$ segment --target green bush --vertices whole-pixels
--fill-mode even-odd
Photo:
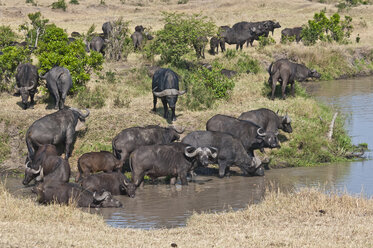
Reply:
[[[98,109],[103,107],[104,106],[105,106],[106,93],[104,89],[99,87],[97,87],[93,90],[91,90],[87,88],[86,89],[79,92],[76,97],[75,100],[79,107],[86,108],[94,108]]]
[[[14,78],[17,66],[21,63],[31,62],[30,55],[30,51],[26,48],[19,47],[13,46],[6,47],[2,50],[3,54],[0,57],[0,91],[12,92],[14,85]]]
[[[72,4],[79,5],[79,4],[78,0],[70,0],[70,2],[68,3]]]
[[[10,26],[1,25],[0,28],[0,49],[1,49],[10,45],[15,41],[18,39],[18,35],[10,28]]]
[[[315,13],[313,20],[309,20],[307,25],[304,26],[302,32],[302,40],[305,45],[314,45],[318,40],[323,41],[330,42],[335,41],[339,43],[347,43],[353,29],[353,27],[351,24],[352,18],[348,16],[345,16],[345,20],[339,20],[341,19],[338,13],[333,14],[329,19],[325,16],[325,11],[321,11],[320,13]]]
[[[296,37],[295,35],[293,36],[281,36],[281,40],[280,43],[284,44],[291,43],[295,41],[296,41]]]
[[[234,68],[240,73],[246,73],[248,72],[256,74],[260,72],[261,68],[258,60],[251,58],[249,55],[241,53],[239,59],[238,59],[235,67]]]
[[[28,45],[37,46],[37,42],[40,37],[40,34],[44,34],[45,28],[49,20],[42,17],[40,12],[35,12],[37,13],[32,13],[28,14],[28,18],[29,18],[31,22],[31,26],[27,23],[20,25],[19,29],[25,33],[25,39]]]
[[[226,59],[231,59],[236,57],[238,53],[237,50],[233,49],[227,49],[224,55],[224,57],[228,58]]]
[[[92,50],[89,56],[85,51],[85,45],[81,39],[78,39],[68,45],[67,35],[62,28],[58,28],[53,24],[47,26],[45,32],[41,37],[40,44],[36,52],[39,62],[39,73],[44,74],[49,70],[55,66],[61,66],[70,70],[73,82],[73,86],[71,90],[72,93],[85,89],[85,84],[90,78],[90,74],[92,70],[102,70],[103,56],[99,53]]]
[[[154,42],[149,43],[152,48],[146,49],[156,54],[160,54],[162,63],[171,63],[175,65],[181,61],[182,56],[194,51],[193,44],[197,43],[199,37],[205,37],[212,36],[216,31],[216,27],[214,23],[206,17],[199,15],[192,15],[172,13],[167,13],[163,12],[163,20],[165,23],[164,28],[157,32]]]
[[[53,2],[51,6],[52,6],[52,9],[63,9],[61,10],[66,11],[67,5],[65,1],[66,0],[58,0],[57,2]]]
[[[259,39],[259,47],[264,47],[269,45],[276,44],[276,41],[270,36],[266,37],[263,35],[264,36],[260,36]]]
[[[185,4],[189,2],[189,0],[178,0],[177,4]]]

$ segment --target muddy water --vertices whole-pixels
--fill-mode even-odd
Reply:
[[[101,214],[109,225],[116,227],[128,227],[149,229],[153,228],[182,226],[186,224],[187,218],[195,211],[219,212],[231,209],[235,210],[245,208],[248,204],[257,203],[263,198],[266,188],[274,186],[284,191],[305,187],[314,186],[323,188],[327,191],[346,191],[351,194],[363,194],[368,197],[373,197],[373,160],[367,160],[348,163],[342,163],[310,168],[294,168],[267,170],[265,177],[244,177],[234,174],[228,178],[220,179],[215,176],[197,176],[196,180],[185,187],[165,185],[146,185],[138,190],[134,199],[123,196],[118,197],[125,207],[117,209],[89,210],[95,213]],[[329,104],[347,116],[346,126],[355,144],[363,142],[368,143],[369,147],[373,147],[373,77],[358,79],[311,83],[306,84],[308,92],[327,104]],[[21,184],[21,179],[7,178],[7,184],[11,192],[21,195],[30,195],[30,188],[24,188]],[[367,157],[371,158],[372,154],[368,152]]]

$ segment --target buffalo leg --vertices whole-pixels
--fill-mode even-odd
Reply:
[[[278,74],[279,74],[278,70],[273,76],[269,76],[272,77],[272,89],[271,100],[274,100],[274,97],[276,86],[279,76]]]
[[[167,119],[168,117],[168,111],[167,100],[165,98],[161,98],[164,109],[164,118]]]
[[[35,102],[34,101],[34,93],[30,93],[30,107],[32,108]]]
[[[59,107],[60,97],[58,92],[57,92],[53,94],[55,99],[55,105],[54,109],[59,109]]]
[[[62,109],[64,108],[64,105],[67,93],[63,93],[60,100],[59,108]]]
[[[288,78],[284,78],[282,84],[282,99],[285,100],[286,98],[286,94],[285,93],[287,84]]]
[[[225,41],[222,41],[220,44],[221,51],[224,52],[225,52],[226,48],[225,50]]]
[[[219,177],[222,178],[224,177],[226,169],[227,166],[225,162],[221,162],[217,163],[219,164]]]
[[[157,98],[154,94],[153,97],[153,110],[151,111],[156,112]]]
[[[180,172],[178,176],[180,178],[182,186],[183,185],[188,185],[187,176],[187,172],[185,171],[181,172]]]
[[[294,87],[295,83],[291,83],[291,93],[294,98],[295,94],[295,85]]]
[[[171,107],[172,115],[171,117],[172,121],[176,121],[175,108],[176,107]]]
[[[177,180],[176,181],[177,178],[176,177],[172,177],[170,180],[170,185],[175,185]]]

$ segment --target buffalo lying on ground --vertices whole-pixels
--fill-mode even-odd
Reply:
[[[248,153],[252,156],[254,156],[254,150],[264,148],[275,148],[279,146],[277,135],[279,133],[270,131],[267,132],[261,127],[252,122],[242,120],[232,117],[224,115],[216,115],[209,119],[206,125],[206,130],[211,131],[218,131],[227,133],[238,139],[242,142],[243,146]]]
[[[221,72],[221,74],[229,78],[235,77],[234,76],[238,73],[235,71],[226,69],[222,69]]]
[[[288,39],[291,37],[295,37],[296,42],[297,42],[298,44],[301,39],[302,27],[296,27],[292,28],[286,28],[281,31],[281,40]]]
[[[305,81],[308,77],[315,78],[320,78],[321,75],[315,70],[310,70],[304,65],[291,62],[287,59],[281,59],[271,64],[268,70],[269,74],[269,78],[268,83],[272,88],[272,92],[271,99],[274,100],[274,95],[277,82],[280,82],[282,86],[282,98],[284,99],[286,98],[285,91],[287,84],[290,83],[291,85],[291,92],[293,97],[295,93],[294,85],[295,81],[301,82]]]
[[[117,136],[113,138],[112,143],[113,153],[117,159],[120,159],[122,165],[128,158],[131,152],[132,152],[137,148],[141,146],[159,144],[168,144],[179,139],[180,135],[183,131],[177,128],[171,126],[166,128],[155,125],[150,125],[143,127],[134,127],[125,129],[120,132]]]
[[[207,147],[195,147],[181,143],[173,143],[168,145],[158,145],[144,146],[140,147],[131,153],[130,158],[130,163],[132,170],[132,181],[137,187],[141,184],[145,175],[147,175],[152,178],[155,178],[163,176],[170,176],[174,177],[170,184],[175,184],[177,176],[181,181],[181,185],[187,185],[187,173],[191,171],[196,164],[196,160],[197,160],[204,165],[208,165],[210,159],[215,159],[217,156],[217,151],[215,148]]]
[[[259,175],[264,175],[264,171],[260,164],[261,164],[260,160],[249,155],[245,150],[240,140],[235,138],[231,135],[227,133],[208,131],[195,131],[190,133],[182,139],[182,143],[190,145],[196,147],[215,147],[218,151],[218,156],[210,163],[218,163],[219,167],[219,176],[223,178],[227,170],[228,172],[230,167],[235,165],[239,167],[246,176],[246,174]]]
[[[113,28],[112,24],[110,23],[112,22],[105,22],[102,26],[102,30],[104,34],[104,37],[107,39],[111,33]]]
[[[83,188],[88,190],[92,192],[98,192],[107,191],[114,195],[123,195],[125,194],[132,198],[135,197],[135,193],[136,187],[133,183],[128,180],[127,177],[120,172],[112,172],[110,173],[102,173],[94,174],[82,179],[81,184]]]
[[[57,66],[55,67],[54,67],[50,70],[43,76],[41,76],[42,79],[46,79],[47,83],[47,87],[50,92],[50,94],[54,97],[55,101],[55,109],[63,109],[64,107],[64,103],[68,92],[72,86],[72,79],[70,73],[70,71],[66,68]]]
[[[113,154],[107,151],[102,151],[100,152],[91,152],[83,154],[78,160],[77,168],[78,166],[78,172],[75,181],[78,182],[81,177],[87,177],[90,173],[101,172],[99,171],[110,172],[122,169],[122,164],[120,160],[116,158]]]
[[[84,115],[79,109],[71,108],[68,109],[63,109],[51,114],[45,116],[35,121],[29,128],[26,133],[26,142],[28,150],[28,161],[34,161],[34,154],[37,149],[42,145],[47,144],[60,145],[64,145],[65,157],[67,160],[70,156],[72,147],[75,137],[75,129],[77,125],[78,121],[84,122],[89,115],[89,111]]]
[[[205,58],[205,54],[204,53],[206,44],[208,43],[208,39],[207,38],[203,36],[198,36],[194,42],[193,41],[193,46],[196,52],[197,59],[198,58]]]
[[[102,208],[117,207],[121,207],[122,205],[119,201],[113,198],[110,193],[105,191],[101,194],[95,193],[85,190],[78,186],[70,183],[50,183],[46,184],[44,183],[37,186],[36,190],[38,197],[38,202],[42,204],[56,203],[63,204],[70,204],[75,202],[78,207]]]
[[[175,110],[176,103],[179,95],[183,95],[186,91],[179,91],[179,77],[175,72],[170,69],[161,68],[155,72],[152,79],[153,99],[153,111],[156,112],[157,97],[161,98],[162,103],[164,108],[164,118],[168,119],[168,108],[169,106],[172,112],[171,119],[173,121],[177,120],[176,119]]]
[[[210,53],[213,55],[218,54],[219,46],[220,44],[221,51],[224,52],[225,50],[225,43],[224,38],[220,38],[216,36],[215,36],[210,39]]]
[[[265,132],[272,132],[277,133],[279,128],[280,129],[286,132],[291,133],[292,133],[291,120],[291,119],[287,114],[284,116],[280,116],[271,110],[269,109],[264,108],[260,108],[260,109],[250,111],[242,113],[239,117],[240,120],[243,120],[250,121],[260,126],[264,129]]]
[[[103,38],[96,36],[95,37],[94,36],[89,44],[89,49],[94,51],[99,52],[104,54],[105,42]]]
[[[33,65],[29,63],[25,63],[27,64],[22,64],[18,65],[16,72],[16,90],[19,91],[22,99],[23,109],[27,109],[28,105],[29,106],[31,107],[34,103],[34,96],[37,91],[38,82],[39,78],[36,66]],[[28,104],[28,99],[30,96],[30,104]]]

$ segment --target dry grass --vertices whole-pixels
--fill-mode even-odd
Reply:
[[[152,247],[170,247],[173,242],[180,247],[373,247],[371,236],[373,229],[373,200],[352,197],[347,195],[326,195],[314,190],[304,190],[300,192],[291,194],[277,193],[268,193],[265,200],[260,204],[248,206],[245,210],[233,212],[214,214],[195,214],[189,219],[186,227],[182,228],[154,230],[147,231],[130,229],[117,229],[107,226],[100,216],[85,213],[76,208],[56,205],[44,206],[39,206],[30,199],[18,199],[10,194],[0,185],[0,227],[2,231],[0,235],[0,247]]]

